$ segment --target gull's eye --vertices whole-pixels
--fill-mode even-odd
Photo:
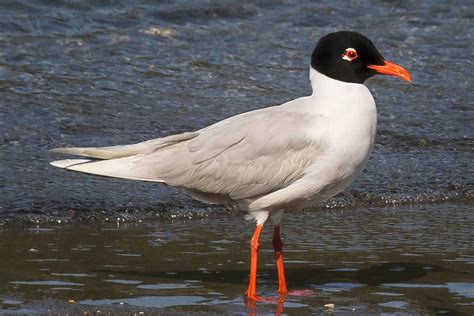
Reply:
[[[353,48],[347,48],[343,54],[342,55],[342,59],[349,61],[352,61],[358,58],[358,56],[357,51]]]

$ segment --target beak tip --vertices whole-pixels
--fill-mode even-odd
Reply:
[[[385,60],[383,65],[370,65],[367,67],[374,70],[379,74],[381,74],[394,76],[398,77],[403,80],[411,83],[412,81],[410,73],[404,68],[401,66],[393,63],[389,61]]]

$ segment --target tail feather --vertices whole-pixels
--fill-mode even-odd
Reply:
[[[157,182],[163,182],[162,180],[158,179],[152,174],[148,168],[135,163],[135,157],[127,157],[123,158],[97,161],[85,159],[69,159],[50,162],[51,165],[68,170],[103,176],[121,178],[144,181]]]
[[[64,160],[59,160],[51,162],[49,163],[52,165],[56,167],[66,169],[70,168],[75,165],[85,163],[90,162],[93,160],[85,159],[66,159]]]
[[[195,132],[189,132],[152,140],[130,145],[103,147],[74,148],[55,148],[50,151],[63,154],[69,154],[94,158],[103,160],[85,159],[68,159],[49,162],[53,166],[69,170],[104,176],[154,182],[163,182],[154,171],[155,160],[145,160],[142,158],[151,156],[157,151],[165,147],[185,141],[195,137],[199,134]]]

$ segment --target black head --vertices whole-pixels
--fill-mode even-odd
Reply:
[[[331,78],[345,82],[356,83],[362,83],[367,79],[372,76],[382,72],[370,67],[385,67],[386,62],[372,42],[367,38],[359,33],[347,31],[342,31],[331,33],[321,38],[318,43],[312,54],[311,61],[311,66],[319,72]],[[401,76],[400,74],[386,73],[387,74]],[[410,75],[405,70],[406,74]]]

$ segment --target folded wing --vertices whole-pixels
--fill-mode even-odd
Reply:
[[[187,137],[176,138],[166,146],[159,140],[149,141],[150,147],[142,151],[142,145],[138,144],[125,149],[113,149],[114,153],[107,153],[107,149],[97,148],[93,150],[80,151],[81,155],[89,155],[100,158],[112,157],[122,157],[104,161],[92,162],[82,162],[67,166],[66,169],[108,176],[149,181],[165,182],[170,185],[205,194],[220,195],[235,200],[254,198],[286,187],[304,175],[305,170],[317,157],[321,149],[318,143],[307,137],[308,124],[312,124],[312,119],[303,113],[287,111],[276,107],[246,113],[225,120],[193,133],[188,133]],[[123,154],[131,152],[136,154],[123,158]],[[70,150],[60,152],[76,153]]]

